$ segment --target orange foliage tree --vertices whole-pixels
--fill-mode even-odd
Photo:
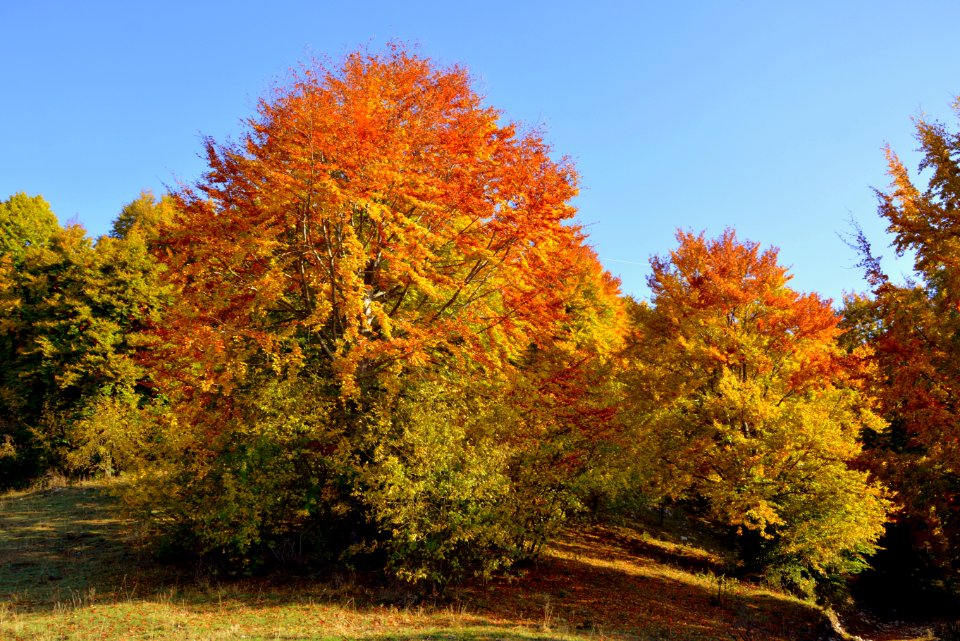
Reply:
[[[950,132],[940,123],[919,120],[916,124],[923,157],[919,169],[929,171],[929,184],[923,190],[915,185],[910,173],[893,151],[886,150],[892,184],[886,192],[879,192],[879,214],[888,220],[897,253],[913,252],[916,280],[901,284],[893,283],[883,271],[862,232],[858,239],[873,296],[850,299],[847,308],[852,340],[871,345],[876,366],[874,388],[888,427],[867,433],[867,462],[896,492],[903,509],[898,512],[889,542],[909,575],[915,575],[920,567],[936,568],[940,578],[947,578],[955,586],[960,574],[960,379],[960,187],[960,134]]]
[[[247,361],[235,356],[254,349],[285,362],[321,355],[330,365],[344,395],[356,394],[365,381],[402,364],[425,364],[438,349],[492,366],[547,338],[543,330],[564,315],[555,258],[583,243],[577,227],[566,224],[575,212],[569,201],[576,193],[576,173],[567,161],[552,161],[546,144],[535,134],[518,135],[515,125],[500,125],[498,111],[483,106],[462,69],[434,69],[429,62],[396,50],[387,57],[350,55],[340,70],[307,69],[269,100],[264,100],[241,145],[205,144],[211,170],[198,186],[179,193],[181,218],[170,239],[170,265],[196,312],[171,319],[189,340],[195,361],[206,363],[204,385],[231,386],[242,378],[242,372],[220,363]],[[296,342],[282,340],[297,332]]]
[[[464,504],[483,499],[490,510],[517,489],[518,456],[533,447],[518,436],[533,417],[548,414],[546,434],[586,433],[586,423],[566,428],[572,407],[597,403],[589,392],[598,354],[612,353],[620,324],[616,282],[606,275],[573,219],[577,176],[568,160],[554,160],[538,133],[521,133],[472,91],[463,68],[440,68],[395,46],[386,55],[351,54],[338,68],[308,67],[263,102],[239,144],[205,143],[210,170],[199,183],[176,194],[178,214],[156,245],[183,302],[157,332],[167,345],[153,356],[175,401],[164,450],[139,490],[143,505],[162,500],[163,493],[208,498],[225,485],[222,522],[200,522],[172,503],[155,524],[173,523],[192,531],[201,548],[223,547],[220,530],[241,554],[268,539],[347,519],[336,534],[356,549],[381,548],[356,533],[380,528],[373,538],[405,539],[400,554],[435,535],[447,551],[471,546],[452,533],[418,531],[446,509],[414,515],[396,503],[400,483],[461,483]],[[523,413],[501,407],[524,389],[562,409]],[[430,428],[453,413],[469,413],[447,437]],[[438,469],[424,477],[423,461],[448,464],[457,469]],[[469,534],[496,547],[509,536]],[[446,484],[435,500],[452,500],[455,492]],[[408,579],[441,571],[405,569]],[[462,440],[459,458],[443,438]],[[418,442],[416,422],[427,430]],[[478,459],[498,468],[484,471]]]
[[[637,457],[646,471],[647,491],[655,498],[701,506],[708,519],[737,535],[745,560],[787,571],[785,576],[797,584],[861,566],[882,532],[887,506],[880,487],[849,465],[861,451],[856,437],[862,428],[879,424],[858,388],[856,373],[862,365],[859,357],[837,346],[839,316],[817,294],[802,295],[788,287],[788,270],[778,264],[776,249],[761,251],[757,243],[739,242],[731,229],[715,240],[678,231],[679,247],[668,256],[652,259],[652,307],[637,305],[634,310],[638,332],[630,349],[634,367],[627,378],[634,416]]]

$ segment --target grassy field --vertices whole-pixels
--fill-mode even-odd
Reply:
[[[504,578],[455,590],[441,600],[419,603],[395,587],[383,587],[341,573],[312,580],[273,577],[230,581],[158,565],[140,551],[132,525],[113,513],[114,501],[102,485],[83,485],[9,494],[0,499],[0,640],[281,640],[360,639],[574,640],[589,639],[695,640],[750,640],[825,639],[833,636],[822,612],[798,599],[754,585],[718,579],[719,557],[662,532],[648,534],[624,528],[587,527],[566,533],[535,565]]]

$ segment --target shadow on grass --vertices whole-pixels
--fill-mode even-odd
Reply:
[[[76,593],[108,593],[126,587],[124,577],[127,569],[132,568],[143,574],[162,572],[162,568],[148,563],[132,542],[131,525],[113,514],[114,499],[100,486],[70,486],[13,494],[0,498],[0,599],[39,604],[75,598]]]
[[[718,582],[709,555],[696,556],[696,551],[663,545],[622,528],[590,527],[560,538],[539,561],[511,576],[454,589],[443,601],[415,604],[396,590],[331,578],[326,581],[280,578],[227,581],[190,576],[157,564],[138,551],[131,536],[132,525],[111,512],[114,500],[103,487],[81,485],[0,498],[0,602],[13,603],[12,608],[52,620],[67,608],[81,621],[109,615],[102,610],[113,608],[119,621],[130,608],[154,617],[148,625],[183,627],[231,624],[245,633],[217,638],[287,638],[292,639],[353,638],[374,641],[428,639],[508,640],[543,639],[554,641],[590,638],[769,640],[818,639],[827,636],[821,613],[806,604],[747,585]],[[331,638],[324,627],[335,618],[338,627]]]
[[[478,611],[536,623],[548,614],[555,627],[602,634],[623,630],[647,639],[819,639],[827,633],[823,617],[817,609],[803,602],[750,585],[724,581],[711,571],[716,567],[705,559],[691,558],[688,550],[678,550],[675,555],[619,528],[593,527],[564,537],[552,545],[547,554],[520,580],[469,589],[468,599]],[[690,569],[706,568],[708,573],[694,574]],[[657,554],[645,555],[651,546]]]

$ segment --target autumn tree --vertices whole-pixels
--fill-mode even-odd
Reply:
[[[24,193],[17,193],[0,203],[0,256],[10,255],[14,263],[21,260],[24,253],[29,247],[43,246],[48,243],[51,236],[60,229],[59,222],[46,201],[40,196],[29,197]]]
[[[853,298],[847,302],[850,341],[870,345],[876,367],[874,385],[887,426],[867,433],[866,461],[895,491],[902,506],[888,542],[910,574],[935,568],[934,576],[956,588],[960,570],[960,430],[960,256],[960,134],[949,131],[943,124],[922,119],[915,122],[922,155],[919,169],[927,174],[927,186],[921,189],[892,149],[886,150],[892,184],[886,191],[878,192],[880,215],[888,221],[896,253],[914,255],[915,279],[900,284],[887,277],[862,233],[857,236],[872,296]]]
[[[473,93],[465,70],[440,67],[395,47],[383,55],[350,54],[339,67],[307,67],[263,101],[238,144],[205,143],[210,170],[201,181],[175,195],[177,215],[162,235],[160,255],[183,302],[155,333],[166,346],[153,355],[175,404],[166,439],[156,444],[161,462],[136,490],[149,523],[202,551],[227,550],[233,562],[252,563],[263,550],[281,550],[286,536],[318,541],[316,549],[386,552],[398,576],[434,580],[465,559],[464,550],[498,550],[501,555],[526,547],[523,511],[544,497],[531,497],[512,524],[503,509],[505,496],[520,496],[521,458],[536,448],[522,438],[524,420],[546,415],[552,434],[588,431],[588,424],[569,425],[578,404],[589,404],[592,344],[615,339],[617,325],[603,326],[602,318],[618,318],[616,283],[606,276],[573,219],[577,177],[568,160],[555,160],[538,133],[522,133]],[[528,415],[502,405],[508,399],[547,399],[549,385],[566,376],[561,407]],[[571,293],[570,283],[592,282],[589,294]],[[415,488],[420,500],[409,505],[396,502]],[[188,506],[210,503],[220,508],[190,513]]]
[[[161,229],[172,220],[175,214],[175,205],[172,195],[164,194],[158,199],[150,190],[145,190],[135,199],[125,205],[111,225],[110,237],[117,239],[128,239],[138,235],[151,246],[155,252],[159,249],[156,245],[159,241]]]
[[[18,203],[16,233],[9,244],[15,249],[0,258],[0,403],[3,417],[0,440],[9,455],[0,475],[0,485],[22,484],[49,470],[64,473],[117,472],[122,448],[132,453],[136,446],[123,447],[121,443],[132,436],[121,416],[129,406],[136,407],[147,390],[141,386],[150,377],[136,358],[144,346],[138,332],[154,321],[168,298],[158,279],[159,268],[141,235],[133,233],[124,239],[105,237],[94,243],[78,225],[61,228],[41,198],[13,197],[10,202]],[[38,213],[33,224],[24,203]]]
[[[633,368],[627,378],[636,454],[646,477],[645,490],[653,498],[700,507],[709,521],[734,533],[744,561],[774,569],[795,584],[861,568],[882,533],[888,506],[880,486],[850,465],[861,450],[856,437],[862,429],[881,425],[857,385],[858,355],[845,353],[837,344],[839,318],[828,301],[791,290],[787,270],[777,263],[777,251],[739,240],[731,229],[715,239],[678,231],[679,247],[668,256],[652,258],[651,305],[637,304],[633,309],[637,334],[630,348]]]

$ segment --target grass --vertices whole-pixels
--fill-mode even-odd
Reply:
[[[0,498],[0,638],[4,641],[185,640],[281,640],[361,639],[373,641],[427,639],[578,641],[608,639],[667,640],[796,640],[828,638],[830,632],[820,611],[806,602],[748,583],[722,580],[722,558],[695,546],[643,534],[628,528],[590,527],[568,532],[537,563],[498,580],[458,588],[441,601],[413,604],[392,589],[336,575],[309,580],[274,577],[229,581],[159,565],[140,551],[131,524],[113,513],[114,501],[103,485],[89,484],[10,494]]]

